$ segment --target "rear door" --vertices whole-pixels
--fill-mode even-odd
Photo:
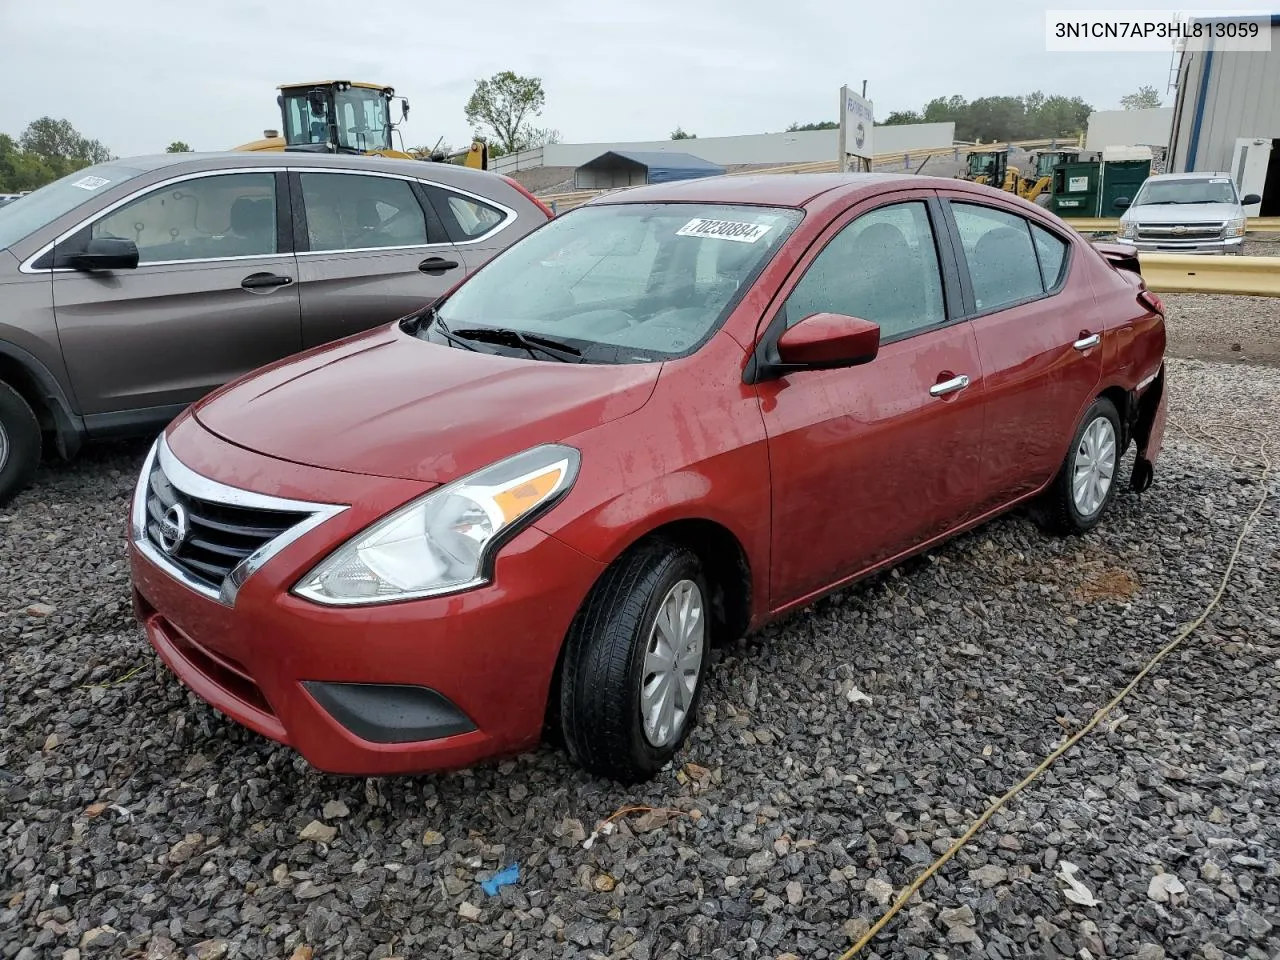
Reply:
[[[167,419],[221,384],[301,349],[297,271],[289,225],[288,194],[283,171],[254,167],[200,173],[168,180],[102,212],[54,247],[55,261],[84,247],[90,238],[117,237],[135,241],[140,255],[137,269],[93,272],[55,268],[52,281],[55,317],[68,373],[90,432],[107,433]]]
[[[986,380],[984,447],[980,505],[984,511],[1007,503],[1044,485],[1056,474],[1080,417],[1096,395],[1102,372],[1104,322],[1097,310],[1090,283],[1082,274],[1073,280],[1072,242],[1039,222],[1033,222],[1007,206],[954,196],[946,201],[949,222],[960,254],[966,311],[974,330]]]
[[[290,174],[296,221],[303,335],[306,347],[322,344],[392,321],[424,307],[452,287],[467,272],[465,264],[420,183],[408,177],[378,172],[294,169]]]
[[[516,215],[514,211],[495,201],[440,184],[427,185],[426,193],[453,243],[464,259],[468,272],[476,270],[517,238],[514,234],[527,232],[532,226],[520,231],[514,230]]]

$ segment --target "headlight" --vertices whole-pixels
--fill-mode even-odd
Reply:
[[[1138,231],[1137,223],[1122,221],[1120,225],[1120,237],[1127,239],[1136,239]]]
[[[386,516],[333,552],[295,586],[294,593],[324,605],[355,605],[406,600],[469,589],[488,581],[493,555],[502,544],[564,496],[576,478],[581,456],[575,448],[561,445],[542,445],[498,462],[437,489]]]
[[[1245,227],[1246,221],[1244,217],[1228,220],[1223,231],[1225,237],[1239,237],[1245,235]]]

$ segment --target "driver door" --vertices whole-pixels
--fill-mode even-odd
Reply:
[[[100,435],[136,429],[144,423],[164,423],[191,403],[230,380],[301,349],[297,266],[292,251],[284,173],[244,168],[203,173],[169,180],[92,220],[55,247],[55,257],[81,249],[91,238],[118,237],[135,241],[140,255],[137,269],[93,272],[59,269],[52,272],[55,318],[69,375],[89,432]]]

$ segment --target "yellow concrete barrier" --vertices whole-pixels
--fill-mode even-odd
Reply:
[[[1280,258],[1261,256],[1202,256],[1182,254],[1139,253],[1139,260],[1142,275],[1149,289],[1158,293],[1206,293],[1274,297],[1280,297]]]

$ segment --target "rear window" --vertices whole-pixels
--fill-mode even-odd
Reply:
[[[0,207],[0,249],[8,248],[66,214],[86,204],[104,192],[138,176],[142,171],[121,165],[102,164],[77,171]]]

